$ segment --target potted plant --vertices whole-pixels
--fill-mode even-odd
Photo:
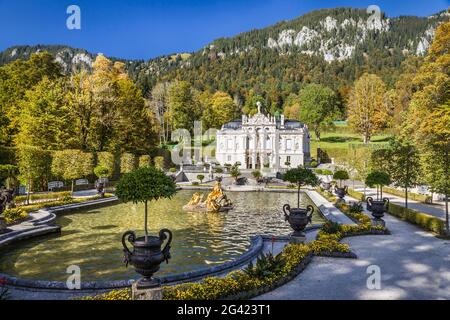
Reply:
[[[201,174],[197,175],[197,178],[200,182],[201,185],[203,181],[205,177],[205,176]]]
[[[253,177],[254,177],[258,184],[260,184],[262,181],[262,175],[260,171],[258,170],[253,170],[255,171],[251,171],[253,172],[251,173]]]
[[[131,263],[135,268],[136,272],[140,273],[144,277],[137,282],[137,289],[158,287],[160,283],[158,279],[153,279],[153,274],[159,270],[161,262],[170,260],[170,244],[172,240],[172,234],[170,230],[166,229],[161,230],[158,237],[148,235],[147,223],[148,217],[148,202],[162,198],[170,198],[176,193],[176,186],[172,179],[161,170],[151,166],[140,168],[130,173],[125,173],[116,186],[116,194],[118,198],[124,202],[144,203],[145,207],[145,225],[144,223],[145,236],[141,237],[137,237],[135,231],[128,231],[123,234],[122,239],[126,264]],[[129,250],[126,244],[127,239],[133,246],[133,251]],[[162,243],[168,236],[169,237],[165,247],[161,250]]]
[[[335,192],[341,200],[342,199],[343,199],[347,192],[347,186],[343,186],[343,181],[344,181],[349,179],[349,175],[347,171],[345,170],[337,170],[333,175],[333,179],[336,180],[338,180],[338,187],[335,187]]]
[[[282,179],[296,185],[297,185],[297,207],[292,209],[288,203],[283,206],[283,211],[285,215],[285,221],[288,221],[291,226],[294,230],[293,237],[304,237],[303,231],[308,223],[312,222],[312,216],[314,209],[310,204],[305,208],[300,208],[300,195],[301,187],[305,185],[317,186],[319,184],[319,180],[312,170],[303,167],[299,167],[288,170],[284,175]]]
[[[371,188],[376,187],[376,201],[371,197],[367,197],[366,201],[367,203],[367,209],[372,212],[372,216],[376,219],[379,220],[384,216],[384,212],[388,210],[389,200],[388,198],[383,198],[382,190],[383,186],[389,185],[391,183],[390,176],[386,172],[380,171],[371,171],[367,176],[365,180],[365,184]]]
[[[238,180],[241,174],[238,163],[236,163],[231,167],[230,172],[230,174],[235,180],[236,185],[238,182]]]

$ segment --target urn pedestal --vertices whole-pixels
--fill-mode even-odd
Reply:
[[[389,200],[388,198],[384,198],[381,200],[373,200],[373,198],[369,196],[366,200],[367,206],[367,211],[368,209],[371,213],[373,217],[372,222],[373,220],[373,225],[380,225],[384,227],[385,225],[385,221],[381,218],[384,216],[384,212],[388,210],[389,206]]]
[[[123,234],[122,238],[122,242],[124,249],[124,261],[126,265],[131,264],[135,269],[135,271],[144,277],[136,282],[136,289],[148,289],[160,287],[160,280],[157,278],[153,278],[153,276],[160,268],[160,264],[164,261],[168,262],[170,258],[170,246],[172,239],[172,232],[167,229],[162,229],[159,233],[159,237],[153,236],[141,237],[137,238],[134,231],[128,231]],[[127,246],[126,241],[132,244],[133,250],[131,251]],[[161,247],[164,241],[169,237],[163,249]]]
[[[305,208],[291,208],[287,203],[283,207],[284,217],[285,215],[285,221],[288,221],[291,227],[295,231],[291,235],[291,242],[295,243],[299,243],[303,242],[306,238],[304,231],[308,223],[312,223],[312,216],[314,209],[310,204]]]
[[[132,285],[132,291],[131,289],[132,296],[132,300],[162,300],[163,296],[162,291],[162,287],[160,286],[152,288],[143,288],[145,289],[138,288],[138,282],[134,282]]]

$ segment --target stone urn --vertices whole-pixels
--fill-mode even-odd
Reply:
[[[294,231],[292,234],[293,237],[303,237],[305,236],[304,232],[303,232],[308,223],[312,223],[312,216],[314,209],[310,204],[305,208],[292,208],[287,204],[283,205],[283,210],[285,217],[285,221],[288,221],[290,225]]]
[[[165,260],[167,264],[170,257],[170,245],[172,241],[172,232],[167,229],[162,229],[159,233],[159,237],[153,236],[148,236],[146,240],[145,236],[136,238],[136,235],[134,231],[128,231],[123,234],[122,238],[122,242],[124,249],[124,261],[126,265],[130,264],[134,266],[136,272],[142,275],[144,277],[138,281],[137,286],[138,289],[145,289],[159,287],[160,285],[160,280],[156,278],[153,278],[153,274],[157,272],[160,268],[160,264]],[[133,250],[131,251],[127,246],[126,241],[132,244]],[[161,249],[163,242],[169,237],[163,249]]]
[[[372,215],[374,218],[379,220],[384,216],[384,212],[388,210],[389,203],[389,199],[388,198],[384,198],[381,200],[375,200],[374,201],[372,197],[367,197],[366,201],[367,205],[367,210],[371,211]]]
[[[337,196],[341,199],[343,199],[347,193],[348,189],[348,187],[346,186],[342,187],[335,187],[335,192]]]

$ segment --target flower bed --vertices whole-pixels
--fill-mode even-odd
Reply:
[[[307,265],[314,255],[353,258],[357,256],[352,254],[348,245],[338,242],[344,237],[356,234],[369,233],[373,230],[365,224],[353,226],[336,224],[328,221],[318,233],[316,240],[306,244],[288,244],[278,256],[271,258],[271,262],[267,262],[249,266],[243,270],[236,270],[223,277],[208,277],[199,282],[195,282],[163,287],[163,300],[206,300],[229,299],[248,299],[274,289],[289,281],[300,273]],[[117,290],[95,296],[83,298],[91,300],[131,300],[131,290],[127,289]],[[384,227],[372,227],[377,230],[384,230]]]
[[[20,208],[10,208],[12,209],[7,209],[1,214],[4,218],[7,225],[10,225],[16,223],[25,219],[28,217],[28,213],[24,210]]]
[[[71,197],[71,192],[50,192],[52,193],[36,194],[30,194],[30,201],[44,201],[48,200],[50,201],[54,201],[62,199],[69,197]],[[26,195],[22,196],[16,196],[14,201],[18,204],[23,203],[25,203],[27,199]]]
[[[80,203],[93,200],[101,199],[101,197],[99,196],[92,196],[94,197],[82,198],[73,198],[69,197],[59,200],[47,202],[39,203],[23,206],[19,206],[19,208],[28,213],[32,212],[37,211],[40,209],[48,207],[53,207],[71,204],[78,203]],[[104,198],[108,198],[114,196],[111,194],[105,194]]]

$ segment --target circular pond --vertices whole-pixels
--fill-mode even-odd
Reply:
[[[143,234],[144,213],[142,205],[118,204],[111,206],[67,213],[58,217],[56,223],[62,226],[61,234],[26,240],[3,248],[0,254],[0,272],[26,279],[34,279],[58,281],[65,281],[68,276],[66,269],[72,265],[78,265],[81,269],[81,281],[125,280],[138,277],[131,266],[125,268],[121,243],[121,235],[128,230],[136,230],[139,234]],[[162,228],[168,228],[173,232],[172,257],[168,264],[162,263],[159,275],[186,272],[229,261],[237,257],[248,249],[251,235],[265,234],[286,235],[292,231],[284,219],[281,210],[284,203],[296,204],[297,197],[295,193],[249,192],[226,192],[235,205],[234,209],[226,213],[190,213],[182,211],[182,206],[188,202],[194,192],[185,190],[177,193],[173,198],[154,202],[149,206],[149,230],[154,235]],[[301,201],[303,206],[313,203],[302,193]],[[316,209],[313,219],[313,223],[323,222]]]

